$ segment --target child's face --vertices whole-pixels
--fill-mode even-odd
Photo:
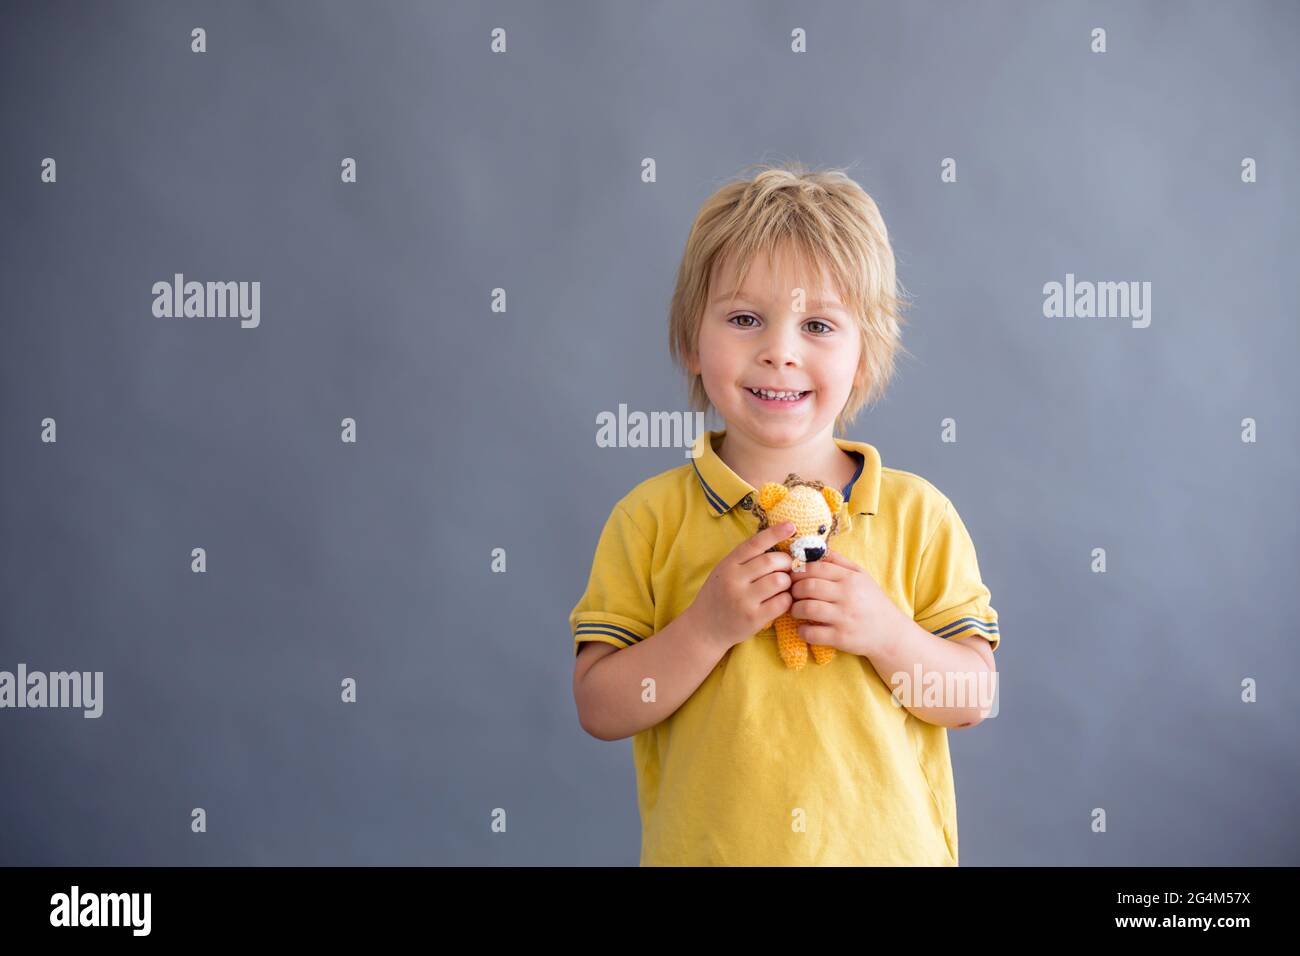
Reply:
[[[707,396],[731,429],[739,429],[759,444],[778,446],[795,444],[833,430],[835,419],[846,404],[857,374],[861,347],[861,334],[824,270],[818,278],[793,275],[791,257],[777,256],[773,270],[760,254],[751,265],[742,293],[730,304],[729,297],[736,288],[736,275],[731,262],[725,262],[713,275],[698,340],[698,357],[691,371],[701,374]],[[755,387],[806,392],[796,402],[759,398],[748,389]],[[796,291],[803,289],[803,312],[796,312]]]

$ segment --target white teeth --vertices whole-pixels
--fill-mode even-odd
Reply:
[[[792,401],[797,400],[805,393],[801,392],[778,391],[750,388],[751,393],[770,400],[779,400]]]

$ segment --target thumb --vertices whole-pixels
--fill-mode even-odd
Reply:
[[[822,561],[831,563],[845,568],[860,571],[864,570],[860,566],[838,552],[828,549],[821,559]]]

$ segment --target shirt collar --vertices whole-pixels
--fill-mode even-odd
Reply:
[[[703,432],[695,441],[692,462],[702,493],[714,517],[726,514],[738,505],[748,511],[751,507],[756,489],[736,474],[718,455],[716,450],[727,430]],[[862,458],[858,471],[853,481],[848,502],[850,513],[854,515],[876,515],[881,479],[881,458],[876,448],[868,443],[833,438],[837,445],[846,452],[861,454]]]

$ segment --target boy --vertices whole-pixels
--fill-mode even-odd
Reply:
[[[569,618],[577,657],[573,688],[582,727],[601,740],[633,738],[642,826],[641,865],[958,865],[957,816],[946,728],[976,724],[987,714],[988,696],[922,696],[920,677],[949,675],[988,687],[999,630],[970,536],[950,501],[923,477],[883,466],[873,445],[837,438],[863,405],[882,394],[892,373],[901,328],[892,249],[875,201],[841,171],[807,172],[797,168],[764,168],[755,178],[727,184],[705,202],[690,232],[670,307],[671,355],[691,376],[691,405],[716,408],[728,427],[700,436],[692,461],[641,482],[614,506],[598,541],[588,585]],[[790,471],[844,491],[852,527],[829,540],[831,552],[792,575],[790,554],[771,550],[793,526],[756,531],[753,503],[763,482],[783,482]],[[772,621],[790,609],[805,641],[838,649],[829,663],[787,669],[778,654]]]

